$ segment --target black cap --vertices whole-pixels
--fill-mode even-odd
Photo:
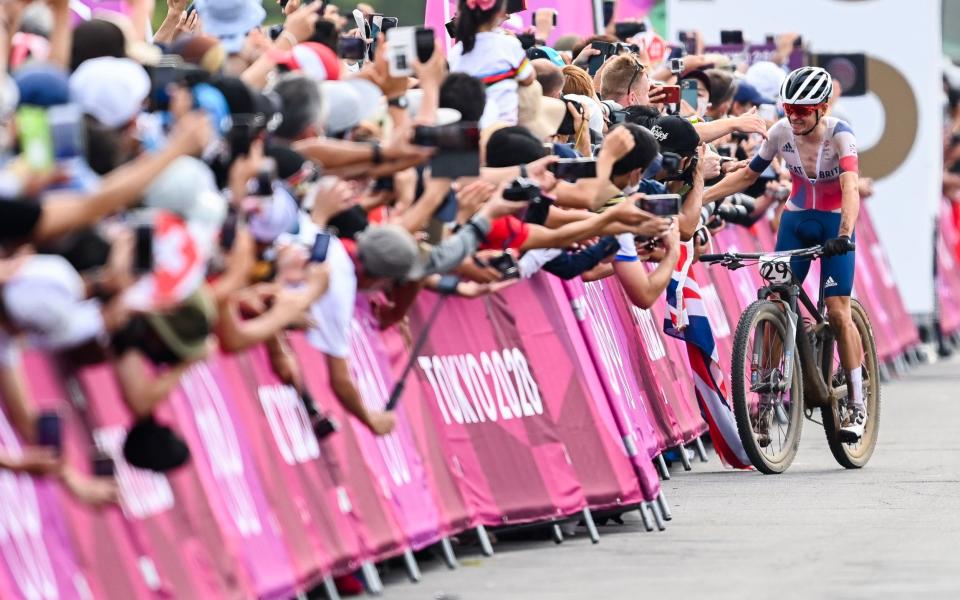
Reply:
[[[532,162],[546,155],[542,141],[524,127],[518,126],[512,126],[497,130],[490,137],[486,146],[486,166],[495,168],[515,166]]]
[[[137,422],[128,432],[123,448],[124,457],[128,464],[141,469],[146,469],[158,472],[167,472],[183,466],[189,461],[190,455],[189,449],[183,440],[168,427],[157,423],[153,417],[149,416]]]

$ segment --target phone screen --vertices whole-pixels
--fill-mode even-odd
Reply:
[[[415,42],[418,61],[422,64],[428,62],[433,55],[435,50],[435,37],[434,30],[430,28],[417,27],[415,35]]]
[[[360,60],[364,58],[366,47],[365,39],[346,37],[340,39],[338,45],[338,53],[340,57],[349,60]]]
[[[679,194],[659,194],[657,195],[649,195],[637,201],[637,206],[642,210],[661,217],[668,216],[676,216],[680,213],[681,198]]]
[[[153,270],[154,262],[153,247],[154,229],[152,224],[140,224],[135,228],[134,253],[134,261],[133,268],[134,272],[139,274],[148,273]]]
[[[614,17],[615,7],[615,0],[604,0],[603,5],[603,14],[604,28],[612,21]]]
[[[60,415],[55,412],[44,412],[38,415],[36,423],[37,430],[36,432],[38,445],[52,448],[58,451],[61,449],[62,441],[62,427]]]
[[[680,88],[681,86],[681,99],[695,109],[697,108],[698,100],[698,91],[697,80],[693,79],[686,79],[681,81]]]
[[[388,43],[388,66],[391,77],[405,77],[413,74],[413,65],[416,53],[416,44],[415,29],[410,27],[388,29],[386,36]]]
[[[587,178],[593,178],[597,177],[596,159],[561,159],[547,167],[554,173],[554,175],[559,179],[570,181],[574,181]]]
[[[34,171],[47,171],[52,169],[54,160],[50,129],[47,115],[44,109],[32,106],[23,106],[16,111],[16,123],[21,151],[27,165]]]
[[[722,45],[743,45],[743,33],[739,30],[723,30],[720,32],[721,42]]]
[[[324,262],[327,256],[331,235],[325,232],[317,233],[311,252],[310,259],[311,262],[320,263]]]

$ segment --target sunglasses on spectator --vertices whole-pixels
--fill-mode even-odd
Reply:
[[[823,106],[822,104],[814,105],[783,104],[784,111],[787,115],[799,118],[804,118],[814,113]]]
[[[640,60],[634,57],[633,59],[635,68],[634,72],[630,80],[626,89],[626,93],[628,96],[632,89],[635,81],[638,75],[643,72],[645,67],[640,61]]]

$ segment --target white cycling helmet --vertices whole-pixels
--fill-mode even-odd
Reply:
[[[813,105],[822,104],[831,98],[833,89],[831,76],[825,69],[818,67],[802,67],[791,72],[784,80],[780,89],[780,96],[784,104]]]

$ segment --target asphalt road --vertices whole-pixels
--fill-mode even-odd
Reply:
[[[498,600],[581,599],[729,598],[934,599],[960,599],[960,388],[960,360],[919,367],[904,379],[883,387],[883,418],[877,450],[867,468],[849,472],[837,466],[828,449],[820,426],[806,421],[799,455],[789,471],[780,477],[724,471],[714,454],[708,464],[694,462],[694,471],[684,472],[676,465],[664,486],[674,517],[664,532],[645,533],[636,515],[627,515],[627,524],[601,527],[601,543],[592,546],[583,529],[558,547],[548,540],[498,542],[493,557],[483,557],[476,548],[459,548],[460,568],[450,571],[438,561],[422,564],[423,580],[418,584],[409,583],[400,570],[385,574],[386,599]]]

